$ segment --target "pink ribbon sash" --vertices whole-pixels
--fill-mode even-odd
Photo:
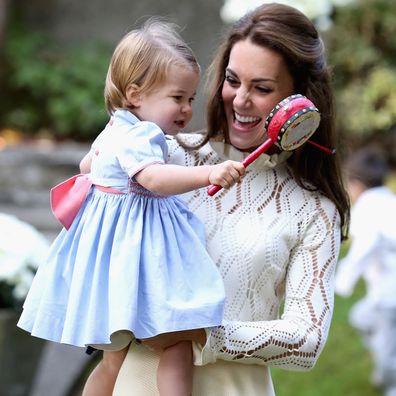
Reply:
[[[89,192],[92,185],[92,181],[88,175],[80,174],[72,177],[52,188],[50,194],[51,210],[55,216],[66,229],[69,229],[74,219],[79,211]]]

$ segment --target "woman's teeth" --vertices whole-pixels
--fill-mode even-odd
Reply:
[[[256,122],[260,120],[260,117],[248,116],[244,116],[237,114],[239,113],[234,113],[235,117],[235,118],[238,122],[245,123],[251,123]]]

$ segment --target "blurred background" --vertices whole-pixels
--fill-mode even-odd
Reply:
[[[54,239],[60,228],[50,212],[47,193],[52,186],[78,172],[78,163],[108,119],[103,102],[104,81],[111,54],[117,42],[129,30],[140,25],[148,16],[161,15],[178,24],[182,35],[196,53],[205,71],[227,26],[249,9],[264,2],[256,0],[144,0],[84,0],[0,0],[0,214],[5,216],[0,218],[0,396],[76,396],[81,394],[81,385],[97,357],[85,355],[83,350],[34,340],[14,327],[25,291],[40,259],[36,254]],[[362,146],[372,146],[382,151],[392,167],[387,183],[395,192],[396,135],[396,2],[388,0],[295,0],[282,2],[299,8],[313,20],[323,36],[334,73],[339,141],[339,155],[343,157]],[[363,283],[359,283],[358,288],[349,299],[336,298],[334,317],[329,339],[321,358],[311,373],[300,373],[272,370],[277,396],[343,395],[370,396],[382,394],[370,382],[371,358],[357,333],[348,324],[348,310],[365,292]],[[204,110],[205,96],[202,88],[198,93],[193,121],[189,126],[191,131],[205,127]],[[349,246],[345,243],[341,255],[345,254]],[[28,241],[36,241],[36,248]]]

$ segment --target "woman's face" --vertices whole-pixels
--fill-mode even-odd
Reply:
[[[232,47],[229,60],[225,73],[225,79],[222,90],[222,96],[228,127],[228,134],[229,142],[235,147],[243,151],[251,151],[264,142],[267,136],[264,126],[266,118],[278,102],[294,93],[294,83],[283,58],[279,53],[267,48],[259,46],[247,39],[238,42]]]

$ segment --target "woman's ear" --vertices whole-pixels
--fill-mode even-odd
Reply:
[[[126,90],[126,96],[128,107],[135,107],[135,108],[140,106],[141,99],[140,88],[137,84],[129,84]]]

